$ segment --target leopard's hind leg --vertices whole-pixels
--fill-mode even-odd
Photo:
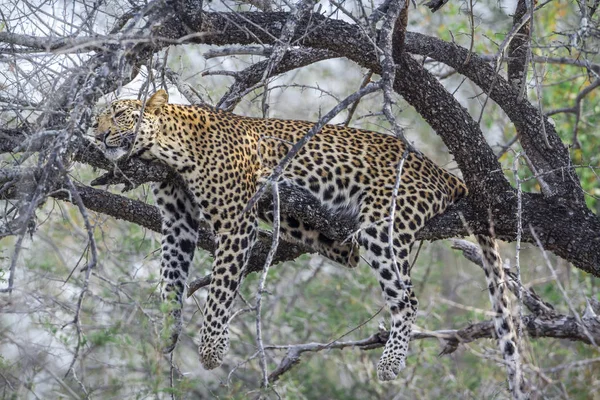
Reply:
[[[410,276],[408,255],[413,238],[412,234],[394,234],[392,245],[394,252],[393,257],[390,248],[388,223],[380,223],[369,226],[361,231],[359,240],[365,251],[363,256],[376,275],[387,305],[391,313],[391,324],[389,338],[377,367],[378,379],[384,381],[393,380],[404,367],[413,324],[417,316],[418,302],[413,290]]]

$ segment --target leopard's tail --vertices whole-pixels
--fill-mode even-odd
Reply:
[[[483,261],[489,295],[495,315],[494,320],[494,324],[500,350],[506,363],[508,378],[509,388],[514,399],[525,399],[529,398],[526,392],[526,388],[517,340],[517,333],[514,326],[510,310],[510,304],[506,292],[507,285],[505,280],[505,276],[496,240],[492,237],[477,235],[477,239],[482,249]]]

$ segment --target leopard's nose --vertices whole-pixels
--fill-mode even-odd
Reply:
[[[105,144],[107,136],[108,136],[109,132],[110,131],[103,131],[105,132],[100,132],[95,135],[95,139]]]

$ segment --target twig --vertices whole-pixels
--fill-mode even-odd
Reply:
[[[360,98],[356,101],[355,101],[349,110],[347,117],[343,125],[348,127],[356,110],[360,102]],[[365,76],[362,81],[360,87],[361,89],[365,87],[371,80],[373,73],[372,71],[369,71]]]
[[[515,259],[516,277],[517,291],[516,295],[518,302],[518,315],[519,315],[517,327],[517,345],[521,348],[522,333],[523,301],[523,289],[521,279],[520,252],[521,250],[522,226],[522,190],[521,181],[518,172],[520,154],[516,154],[513,163],[513,174],[517,188],[517,209],[516,213],[517,225],[517,236],[515,250]]]
[[[42,362],[40,358],[29,354],[30,346],[25,347],[20,343],[16,339],[9,335],[7,331],[2,331],[1,334],[16,346],[20,349],[20,354],[25,357],[33,364],[38,366],[52,376],[52,377],[66,392],[71,398],[77,400],[81,400],[81,397],[62,379],[50,368],[46,362]]]
[[[407,288],[405,283],[401,276],[400,270],[399,270],[394,247],[394,233],[395,215],[398,195],[401,182],[403,168],[405,161],[409,154],[409,150],[405,149],[398,164],[394,188],[393,189],[390,210],[390,214],[388,226],[388,245],[392,260],[392,267],[400,286],[404,292]],[[403,294],[400,298],[404,298],[405,294]]]
[[[272,244],[266,259],[263,271],[260,278],[259,287],[256,298],[256,320],[257,342],[263,376],[262,386],[266,389],[269,385],[269,379],[266,358],[263,345],[262,334],[261,310],[262,304],[262,295],[265,290],[265,284],[270,265],[276,252],[279,242],[280,220],[280,208],[278,184],[276,181],[272,183],[273,203],[273,223]]]
[[[340,342],[339,340],[362,327],[368,323],[380,313],[384,309],[383,305],[379,310],[355,327],[339,336],[339,337],[325,344],[309,343],[310,344],[279,346],[273,345],[264,347],[267,349],[288,349],[286,355],[277,368],[269,377],[272,382],[276,380],[284,373],[293,367],[299,360],[300,355],[306,351],[318,351],[330,348],[337,348],[341,349],[350,346],[360,346],[375,345],[381,341],[379,334],[371,336],[371,337],[362,341],[354,342]]]
[[[538,173],[537,169],[524,150],[523,149],[520,153],[525,160],[528,166],[533,173],[533,177],[538,181],[541,190],[544,195],[551,197],[552,190],[546,181],[543,176],[545,174]]]
[[[70,373],[74,373],[73,368],[76,361],[83,342],[83,333],[81,325],[80,316],[83,300],[88,290],[91,271],[97,265],[98,257],[97,247],[94,236],[94,229],[90,222],[87,210],[82,199],[70,178],[66,175],[66,171],[62,162],[58,160],[59,167],[65,172],[65,181],[73,199],[78,208],[84,222],[88,236],[88,245],[90,249],[92,258],[87,264],[85,271],[85,277],[83,286],[77,302],[75,315],[72,323],[74,323],[78,334],[78,342],[74,353],[73,358],[67,371],[65,377]],[[82,389],[87,397],[88,393],[82,384]]]
[[[538,108],[541,121],[544,119],[544,115],[542,101],[542,86],[540,82],[541,78],[539,80],[537,70],[534,63],[532,70],[535,83],[537,98]],[[546,124],[542,123],[541,126],[541,131],[544,142],[547,148],[552,148],[551,144],[550,144],[546,130]]]
[[[501,147],[500,151],[496,154],[496,158],[499,159],[509,150],[514,143],[516,143],[519,138],[518,132],[517,134],[504,145]]]
[[[600,357],[583,360],[576,361],[550,368],[544,369],[544,372],[548,373],[552,373],[560,371],[565,369],[572,370],[577,368],[581,368],[595,363],[600,363]]]
[[[513,39],[518,33],[521,28],[529,21],[530,14],[525,14],[518,23],[514,23],[510,32],[508,33],[499,47],[497,53],[492,59],[494,66],[495,73],[489,90],[486,94],[484,102],[482,106],[478,120],[477,120],[480,125],[484,114],[484,111],[493,91],[496,84],[499,73],[501,66],[500,64],[507,47]]]
[[[549,116],[560,113],[571,113],[575,114],[575,122],[573,127],[572,140],[572,144],[573,148],[581,148],[581,144],[578,138],[578,129],[579,123],[581,116],[581,104],[584,98],[595,89],[600,86],[600,78],[597,78],[589,85],[585,88],[576,96],[575,103],[572,107],[557,109],[546,112],[546,116]]]
[[[468,65],[470,61],[475,39],[475,24],[474,17],[473,0],[469,0],[468,2],[469,6],[468,15],[469,19],[470,31],[470,43],[467,57],[464,62],[464,65]]]
[[[552,57],[533,55],[531,60],[537,63],[555,64],[559,65],[562,64],[566,65],[570,65],[587,69],[591,74],[597,78],[600,78],[600,64],[596,64],[592,63],[587,59],[576,59],[565,57]],[[496,57],[491,55],[481,55],[480,58],[486,61],[497,61]],[[508,60],[508,56],[503,56],[500,60],[503,62]]]
[[[193,86],[182,80],[179,75],[169,68],[164,64],[164,70],[165,76],[176,86],[179,91],[186,99],[191,104],[204,104],[206,103],[202,97],[199,93]]]
[[[556,271],[552,265],[540,240],[535,231],[534,227],[530,224],[529,226],[531,234],[535,240],[537,245],[541,251],[546,264],[552,275],[552,276],[556,283],[558,288],[567,304],[571,313],[572,313],[574,317],[581,326],[585,334],[588,338],[591,344],[596,347],[598,346],[596,342],[577,312],[572,304],[566,291],[557,276]]]
[[[371,350],[385,346],[388,339],[389,332],[385,331],[376,333],[364,339],[352,341],[341,341],[337,340],[326,343],[315,342],[293,345],[266,345],[264,350],[286,350],[286,354],[276,369],[269,377],[270,382],[274,382],[299,362],[302,354],[306,352],[318,352],[323,350],[340,349],[351,347],[356,347],[362,350]],[[411,340],[418,340],[434,338],[445,341],[445,345],[439,355],[445,355],[450,354],[457,350],[459,345],[468,343],[485,338],[495,338],[496,334],[493,321],[489,320],[470,324],[460,329],[449,329],[433,331],[423,330],[412,330]],[[589,342],[589,338],[580,334],[580,328],[574,318],[563,315],[557,315],[541,318],[529,315],[524,317],[524,325],[529,336],[536,338],[543,337],[551,337]],[[600,337],[600,331],[595,330],[596,337]],[[506,363],[501,359],[495,359],[500,363]]]

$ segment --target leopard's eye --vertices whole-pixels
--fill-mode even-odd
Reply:
[[[121,111],[117,111],[113,116],[115,119],[121,116],[125,111],[126,110],[119,110]]]

